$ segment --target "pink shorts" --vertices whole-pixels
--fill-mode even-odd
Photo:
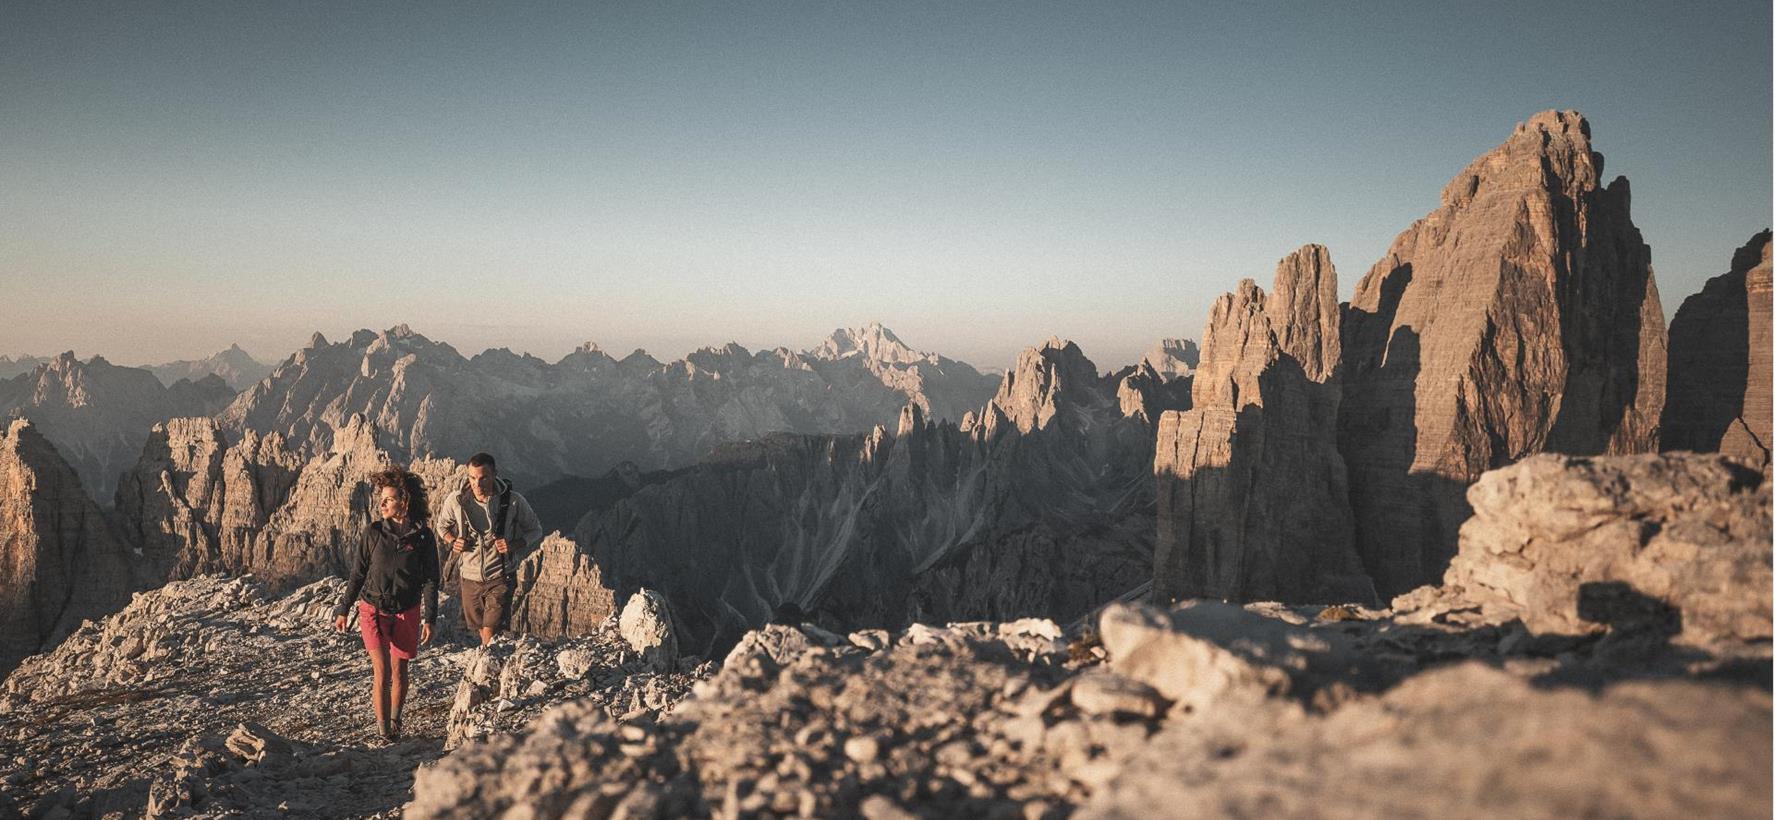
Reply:
[[[393,657],[410,660],[416,656],[421,623],[420,605],[416,605],[402,612],[393,615],[382,613],[370,603],[359,600],[357,609],[361,635],[366,649],[374,653],[385,648]]]

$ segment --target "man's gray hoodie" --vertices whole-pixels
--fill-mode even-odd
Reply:
[[[447,495],[431,523],[441,542],[447,559],[451,535],[462,535],[468,543],[459,558],[458,570],[463,580],[483,582],[512,577],[511,569],[527,550],[535,546],[544,534],[541,524],[530,504],[520,493],[510,490],[510,481],[498,478],[492,497],[484,504],[475,498],[471,487],[465,482],[458,491]],[[499,509],[501,495],[509,492],[509,505],[503,530],[498,535],[490,532]],[[501,555],[493,549],[492,542],[496,535],[506,538],[510,546],[509,554]]]

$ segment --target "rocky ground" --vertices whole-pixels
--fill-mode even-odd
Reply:
[[[437,640],[414,661],[403,739],[390,745],[379,740],[368,711],[369,666],[356,630],[333,632],[330,615],[343,583],[331,578],[270,601],[253,579],[204,576],[138,595],[123,612],[82,628],[52,653],[30,658],[6,680],[0,700],[0,816],[86,817],[283,815],[391,816],[411,797],[415,769],[444,755],[450,742],[522,728],[548,704],[570,701],[635,719],[655,714],[687,695],[694,674],[658,670],[619,637],[615,618],[593,636],[548,643],[529,638],[501,639],[485,652],[473,646],[446,605]]]
[[[1706,658],[1652,639],[1623,666],[1604,636],[1538,638],[1520,628],[1406,624],[1380,610],[1199,603],[1167,612],[1142,605],[1111,605],[1095,629],[1064,632],[1051,623],[963,624],[826,640],[780,625],[751,635],[687,702],[661,720],[621,722],[579,703],[552,708],[525,732],[474,744],[418,772],[409,817],[494,816],[521,805],[534,816],[598,817],[757,816],[973,817],[1328,816],[1767,816],[1770,806],[1770,706],[1767,659]]]

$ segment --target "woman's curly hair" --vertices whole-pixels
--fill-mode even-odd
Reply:
[[[408,501],[408,518],[416,522],[425,522],[429,520],[430,514],[427,492],[423,480],[418,476],[398,464],[371,475],[370,480],[373,495],[382,488],[389,487],[402,491]]]

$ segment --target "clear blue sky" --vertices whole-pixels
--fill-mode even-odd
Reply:
[[[318,329],[330,336],[405,322],[466,352],[504,345],[554,359],[582,340],[674,358],[702,344],[809,347],[833,328],[881,319],[911,344],[995,368],[1049,334],[1073,338],[1104,368],[1130,361],[1160,336],[1195,335],[1213,298],[1247,276],[1267,285],[1276,260],[1307,241],[1329,245],[1346,295],[1399,231],[1435,207],[1443,184],[1537,110],[1572,107],[1588,115],[1608,175],[1631,178],[1636,221],[1651,247],[1667,316],[1771,217],[1770,3],[1431,3],[1343,4],[903,3],[7,3],[0,7],[0,353],[98,352],[126,364],[202,356],[237,341],[260,358],[282,358]]]

